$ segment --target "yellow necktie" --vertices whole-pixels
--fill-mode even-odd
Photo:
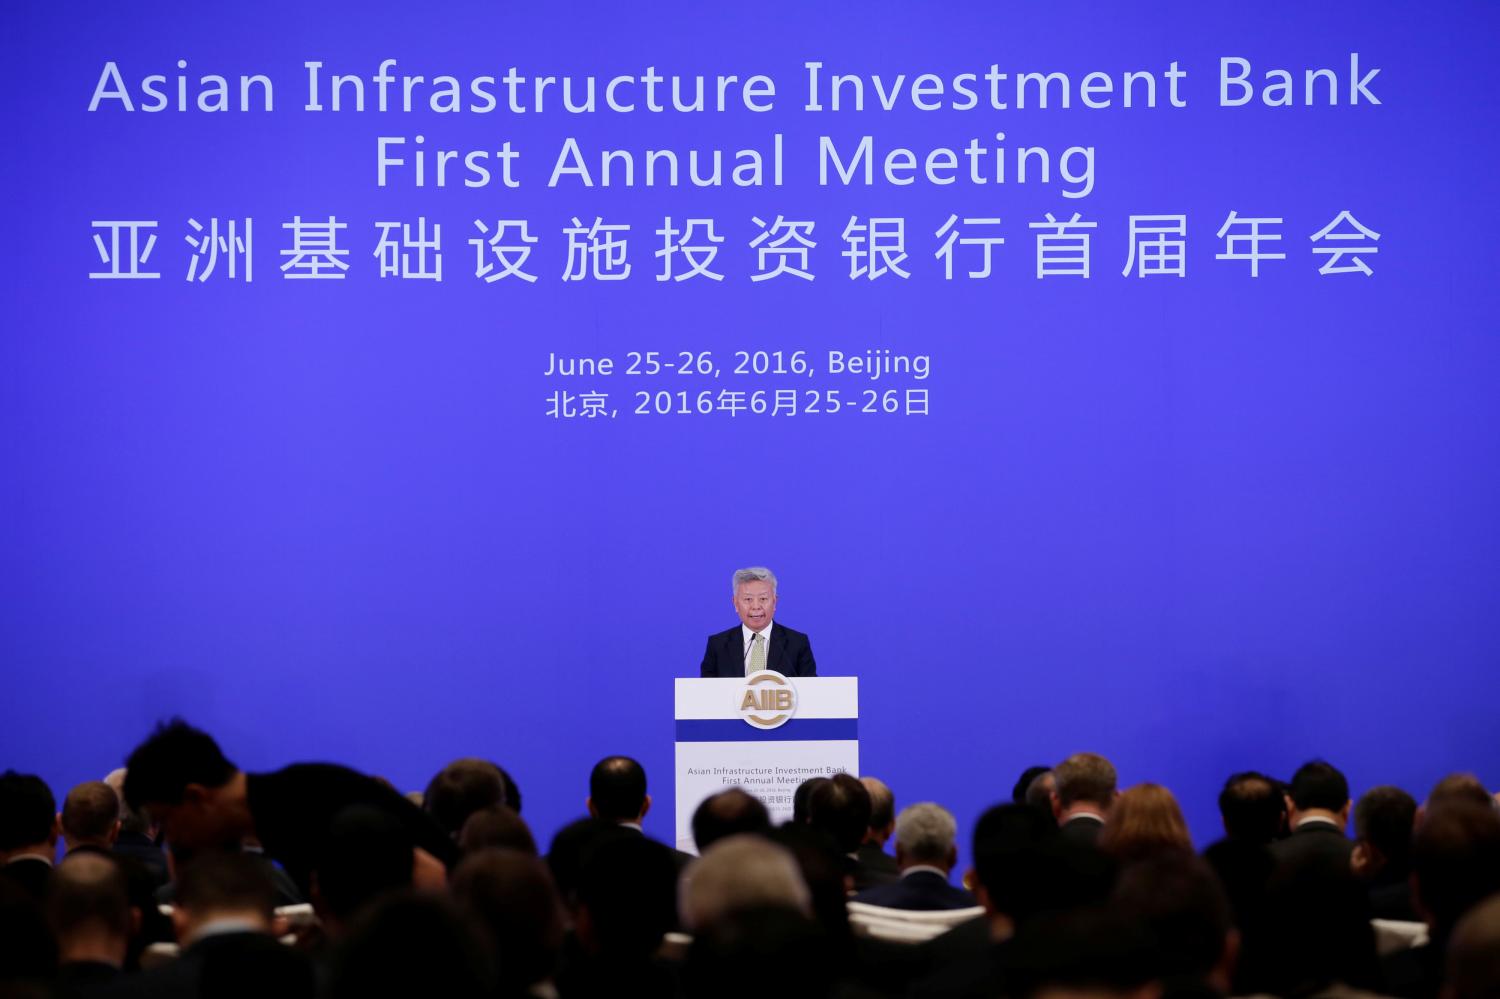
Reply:
[[[752,673],[766,670],[766,653],[764,636],[759,633],[754,633],[752,639],[748,673]]]

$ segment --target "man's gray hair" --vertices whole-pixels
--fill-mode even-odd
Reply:
[[[777,579],[771,569],[761,566],[737,569],[733,574],[732,581],[732,595],[737,597],[740,586],[752,582],[761,581],[770,582],[774,597],[777,592]]]
[[[897,817],[895,836],[897,845],[907,860],[946,863],[955,845],[957,827],[954,815],[935,803],[925,802],[911,805],[902,810]]]
[[[681,911],[688,930],[699,932],[732,912],[764,906],[789,908],[811,916],[811,895],[796,860],[788,850],[755,834],[737,834],[717,841],[685,871],[681,891]]]

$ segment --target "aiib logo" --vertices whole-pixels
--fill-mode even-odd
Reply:
[[[749,724],[759,729],[768,730],[781,726],[795,714],[797,701],[795,688],[785,676],[771,669],[757,672],[748,678],[745,686],[739,696],[739,714]]]

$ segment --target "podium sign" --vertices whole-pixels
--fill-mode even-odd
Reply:
[[[775,825],[791,818],[794,790],[807,779],[842,772],[858,775],[857,708],[857,677],[790,678],[769,670],[744,678],[676,679],[675,691],[676,847],[696,853],[691,830],[692,815],[704,798],[737,785],[764,802]]]

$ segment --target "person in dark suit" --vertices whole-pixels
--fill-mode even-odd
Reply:
[[[1410,881],[1411,867],[1411,847],[1418,808],[1415,799],[1402,789],[1392,786],[1381,786],[1365,791],[1354,807],[1355,846],[1351,855],[1351,869],[1369,888],[1372,918],[1419,922],[1420,918],[1412,902]]]
[[[1345,834],[1351,807],[1348,783],[1341,771],[1325,761],[1313,760],[1299,768],[1291,781],[1288,806],[1291,835],[1271,845],[1271,852],[1278,865],[1291,865],[1314,861],[1346,875],[1349,871],[1353,844]]]
[[[646,774],[640,763],[631,758],[623,756],[610,756],[600,761],[590,774],[590,795],[585,804],[591,817],[615,823],[619,826],[643,835],[642,823],[652,804],[651,796],[647,792]],[[685,852],[672,848],[671,853],[675,868],[679,875],[694,858]]]
[[[0,866],[0,874],[19,886],[34,900],[43,901],[51,876],[59,832],[55,798],[45,782],[39,777],[7,770],[0,777]]]
[[[919,803],[903,809],[896,820],[896,861],[901,870],[900,881],[873,887],[853,896],[856,902],[903,910],[928,911],[972,908],[978,903],[970,893],[949,883],[948,878],[957,861],[956,823],[951,813],[934,803]]]
[[[295,764],[270,773],[245,773],[228,761],[210,736],[177,719],[162,725],[129,756],[124,788],[127,806],[148,811],[158,821],[168,842],[188,850],[236,848],[251,838],[258,841],[266,857],[280,864],[304,898],[310,897],[311,873],[326,844],[334,818],[351,805],[370,805],[396,818],[415,843],[416,884],[446,880],[439,868],[453,865],[458,859],[457,845],[431,817],[388,785],[345,767],[328,764]]]
[[[763,566],[736,570],[732,581],[733,604],[741,623],[738,627],[710,636],[700,670],[701,677],[742,677],[763,669],[773,670],[787,676],[809,677],[816,675],[816,665],[807,635],[773,622],[777,601],[777,581],[773,573]]]
[[[856,852],[854,875],[854,890],[861,891],[880,885],[891,884],[901,880],[901,870],[896,860],[884,850],[885,843],[894,835],[895,827],[894,795],[884,782],[875,777],[865,776],[859,779],[869,793],[871,804],[871,815],[865,839]]]
[[[1117,795],[1117,773],[1111,762],[1097,753],[1077,753],[1065,760],[1053,770],[1055,787],[1051,795],[1053,812],[1062,835],[1070,841],[1087,846],[1096,846],[1107,814]]]
[[[234,994],[310,997],[315,993],[312,965],[304,955],[279,943],[273,936],[275,889],[264,864],[251,854],[209,850],[194,857],[180,872],[172,919],[183,947],[178,959],[122,982],[116,995],[152,999],[173,999],[222,994],[228,982],[236,986]]]

